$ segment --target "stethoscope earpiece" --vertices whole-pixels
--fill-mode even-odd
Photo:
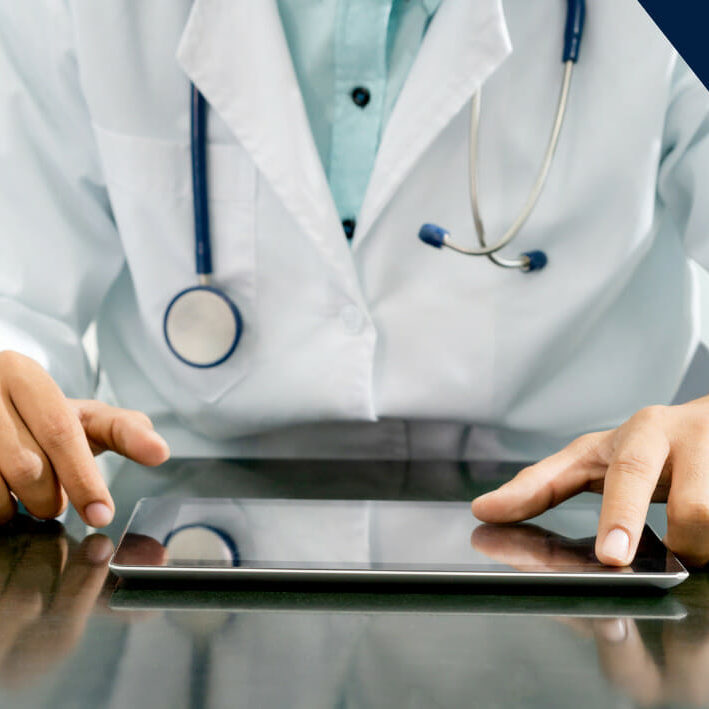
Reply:
[[[548,262],[547,256],[545,252],[540,250],[533,250],[522,254],[522,257],[527,260],[527,266],[521,270],[525,272],[539,271],[545,268]]]
[[[421,241],[429,245],[437,248],[441,248],[445,245],[445,241],[448,233],[445,229],[434,224],[426,223],[420,228],[418,236]]]

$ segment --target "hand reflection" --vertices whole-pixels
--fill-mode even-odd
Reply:
[[[640,706],[649,706],[682,704],[700,707],[709,705],[709,630],[704,622],[697,626],[697,618],[689,617],[682,621],[665,621],[657,634],[658,621],[646,621],[624,618],[563,621],[575,631],[583,635],[590,635],[595,639],[600,667],[608,680]]]
[[[610,682],[642,707],[667,703],[682,703],[698,706],[709,706],[709,624],[704,620],[707,611],[703,608],[700,616],[678,621],[636,621],[630,618],[585,619],[581,618],[558,618],[559,622],[581,635],[593,638],[596,644],[601,670]],[[519,569],[533,567],[544,570],[552,570],[562,566],[584,568],[598,568],[599,564],[594,555],[594,539],[570,540],[531,524],[516,525],[482,525],[476,528],[471,537],[471,546],[493,559]],[[709,600],[709,577],[706,582],[697,578],[694,589],[701,582]]]
[[[494,560],[520,570],[536,569],[542,571],[557,571],[561,568],[586,569],[598,569],[600,565],[594,554],[594,537],[576,540],[563,537],[533,524],[499,525],[483,524],[476,527],[471,536],[472,547]]]
[[[161,566],[166,564],[168,559],[168,549],[152,537],[146,535],[133,533],[126,533],[121,541],[116,557],[116,562],[120,564],[139,566],[148,565]]]
[[[98,599],[108,572],[108,561],[113,550],[112,542],[103,535],[93,534],[79,543],[67,536],[62,525],[57,522],[36,522],[27,516],[20,516],[0,531],[0,682],[6,686],[22,685],[35,676],[43,674],[62,658],[71,652],[81,638],[87,621]]]

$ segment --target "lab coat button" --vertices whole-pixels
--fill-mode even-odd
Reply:
[[[364,324],[364,317],[359,308],[352,304],[350,304],[343,307],[340,312],[340,316],[346,331],[352,334],[356,334],[361,331]]]
[[[347,239],[352,239],[355,229],[356,225],[356,221],[353,219],[344,219],[342,222],[343,228]]]
[[[355,104],[361,108],[363,108],[369,103],[371,96],[369,90],[365,87],[358,86],[353,89],[351,95],[352,99]]]

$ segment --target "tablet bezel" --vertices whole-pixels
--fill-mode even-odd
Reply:
[[[224,566],[136,565],[119,563],[123,542],[144,506],[169,500],[171,505],[224,503],[226,498],[144,498],[138,501],[109,564],[109,569],[121,578],[160,582],[164,581],[258,583],[367,584],[427,584],[461,586],[467,584],[486,586],[495,585],[526,585],[581,586],[670,589],[683,581],[690,575],[673,553],[666,551],[665,571],[618,570],[610,567],[583,571],[535,571],[510,569],[450,568],[414,568],[411,564],[403,568],[394,568],[394,563],[387,568],[356,568],[356,563],[344,568],[314,568],[305,564],[298,568],[277,567],[273,564],[262,566]],[[413,505],[430,504],[448,504],[461,505],[460,501],[432,501],[410,500],[394,502]],[[654,546],[665,547],[647,524],[643,532]],[[319,504],[351,502],[393,502],[374,500],[317,500]],[[284,500],[263,498],[263,502],[314,503],[314,500]]]

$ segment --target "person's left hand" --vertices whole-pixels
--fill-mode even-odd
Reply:
[[[580,492],[588,490],[604,493],[595,550],[598,558],[604,564],[622,566],[628,565],[634,557],[651,501],[667,501],[668,532],[665,541],[667,546],[690,565],[701,566],[709,562],[709,396],[685,404],[674,406],[654,406],[642,409],[617,429],[581,436],[561,451],[519,472],[511,481],[473,501],[473,513],[480,520],[493,523],[521,521],[535,516]]]

